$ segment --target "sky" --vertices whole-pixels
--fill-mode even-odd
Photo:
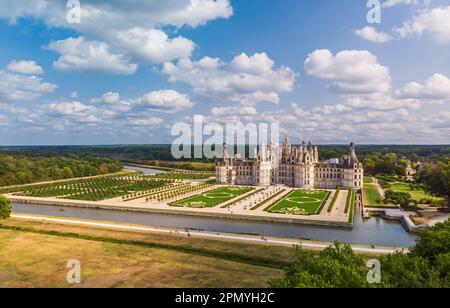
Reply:
[[[160,144],[173,142],[172,127],[179,122],[192,123],[194,115],[202,115],[205,123],[278,123],[294,144],[308,139],[317,144],[335,144],[355,142],[359,144],[450,144],[450,0],[380,0],[380,23],[369,23],[367,15],[373,16],[367,0],[133,0],[81,0],[79,11],[74,0],[0,0],[0,145]]]

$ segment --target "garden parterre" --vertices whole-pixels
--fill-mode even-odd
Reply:
[[[176,201],[169,205],[173,206],[182,207],[202,208],[213,207],[228,201],[232,199],[245,194],[253,190],[253,188],[245,187],[225,187],[203,193],[183,200]]]
[[[329,192],[325,191],[315,191],[295,190],[287,196],[283,198],[272,207],[267,212],[281,214],[304,215],[313,215],[318,214],[319,211],[329,195]]]
[[[163,187],[172,183],[167,180],[152,179],[142,176],[112,176],[110,177],[88,179],[82,179],[68,182],[37,185],[30,188],[26,188],[21,191],[15,192],[16,195],[35,197],[55,197],[73,200],[98,201],[110,199],[142,191],[147,191]]]

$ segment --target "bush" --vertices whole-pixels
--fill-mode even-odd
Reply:
[[[411,196],[409,193],[401,192],[395,192],[391,190],[387,190],[389,191],[386,191],[385,201],[384,199],[385,204],[389,204],[390,203],[402,206],[403,207],[408,207],[412,201]]]
[[[369,284],[366,279],[368,270],[364,258],[354,253],[350,246],[337,243],[319,253],[310,253],[299,248],[296,260],[287,268],[283,276],[270,282],[270,287],[283,288],[413,288],[450,288],[450,222],[445,222],[421,231],[416,246],[411,249],[410,253],[397,253],[380,257],[382,275],[380,284]]]
[[[5,219],[9,218],[12,210],[11,202],[12,201],[7,198],[3,196],[0,196],[0,219]]]

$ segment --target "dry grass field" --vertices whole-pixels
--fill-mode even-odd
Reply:
[[[271,262],[275,260],[287,261],[293,257],[293,248],[271,246],[270,250],[263,244],[248,244],[143,233],[117,231],[16,220],[1,221],[0,234],[0,287],[193,287],[197,288],[230,287],[266,287],[268,280],[281,274],[280,266]],[[66,281],[67,270],[66,265],[69,259],[80,260],[82,269],[82,285],[68,285]],[[107,242],[107,239],[130,241],[131,244]],[[76,236],[92,236],[93,239],[75,238]],[[10,229],[11,227],[22,228],[22,231]]]

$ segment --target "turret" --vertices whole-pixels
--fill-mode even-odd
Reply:
[[[226,143],[224,143],[223,146],[223,158],[224,160],[228,159],[228,147]]]
[[[356,154],[356,145],[353,143],[351,143],[350,146],[350,162],[352,165],[357,164],[359,164],[359,161]]]

